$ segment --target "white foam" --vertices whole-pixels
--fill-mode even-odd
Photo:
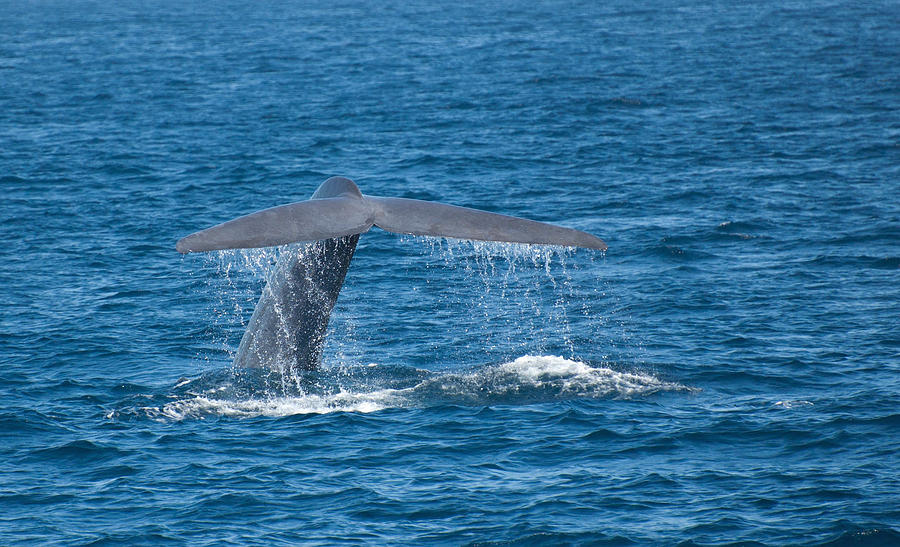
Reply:
[[[403,400],[396,395],[397,390],[379,390],[368,393],[354,393],[343,391],[328,395],[318,395],[310,394],[293,397],[271,397],[236,400],[219,399],[208,395],[200,395],[171,402],[158,409],[148,408],[144,410],[152,417],[162,417],[175,420],[203,418],[211,415],[244,418],[263,416],[268,417],[281,417],[302,414],[320,414],[336,412],[350,412],[369,413],[392,407],[402,406]]]
[[[500,365],[499,370],[514,374],[522,381],[537,387],[556,386],[564,392],[580,391],[586,396],[595,396],[612,393],[623,396],[629,396],[663,390],[688,390],[680,384],[663,381],[650,374],[618,371],[605,367],[594,367],[584,362],[567,359],[559,356],[541,356],[525,355],[511,362]]]
[[[142,410],[151,417],[174,420],[199,419],[210,416],[222,416],[244,418],[263,416],[280,417],[301,414],[320,414],[338,412],[368,413],[390,408],[439,405],[450,402],[475,405],[496,403],[505,400],[512,404],[522,403],[520,396],[523,387],[538,390],[538,394],[530,393],[528,402],[566,398],[626,397],[664,391],[692,390],[679,384],[663,381],[650,374],[637,372],[623,372],[557,356],[525,355],[510,362],[463,372],[433,372],[409,386],[400,388],[371,388],[337,389],[331,393],[301,394],[294,396],[263,396],[244,399],[223,399],[224,386],[213,387],[201,393],[190,393],[161,407],[147,407]],[[378,365],[371,363],[361,368],[371,370]]]
[[[535,380],[544,377],[551,377],[572,376],[582,374],[590,374],[596,370],[582,362],[570,360],[559,356],[541,356],[525,355],[498,367],[502,370],[516,374],[524,379]]]

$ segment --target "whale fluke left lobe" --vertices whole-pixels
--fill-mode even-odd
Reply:
[[[363,233],[372,226],[372,212],[363,199],[352,197],[337,197],[313,199],[267,209],[238,218],[186,236],[177,242],[176,248],[180,253],[198,252],[229,249],[269,247],[303,241],[315,241]]]

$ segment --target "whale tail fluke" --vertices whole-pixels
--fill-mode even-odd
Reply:
[[[331,177],[317,190],[312,199],[259,211],[187,236],[178,241],[176,249],[182,253],[241,248],[252,248],[282,245],[296,242],[329,239],[366,232],[374,225],[391,232],[416,235],[517,243],[567,246],[606,250],[607,246],[602,240],[586,232],[530,220],[462,207],[412,199],[369,196],[363,196],[351,180],[340,177]]]

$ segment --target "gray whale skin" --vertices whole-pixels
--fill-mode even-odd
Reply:
[[[257,305],[240,343],[235,359],[235,367],[266,367],[281,371],[314,370],[320,362],[326,329],[360,235],[375,226],[394,233],[489,241],[580,247],[604,251],[608,248],[602,240],[586,232],[504,215],[428,201],[363,195],[352,180],[342,177],[331,177],[321,184],[309,200],[262,210],[186,236],[177,242],[176,249],[182,253],[274,246],[306,241],[316,242],[296,252],[286,252],[281,255]]]

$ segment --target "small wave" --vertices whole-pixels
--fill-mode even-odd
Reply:
[[[669,262],[691,262],[711,259],[717,256],[711,253],[676,245],[669,239],[664,239],[662,243],[648,248],[648,253]]]
[[[774,403],[772,407],[784,409],[789,409],[797,407],[810,406],[814,406],[813,402],[805,400],[781,400]]]
[[[79,439],[58,445],[39,449],[30,453],[28,457],[35,461],[82,461],[87,460],[98,461],[118,458],[127,453],[115,447],[100,443],[96,443],[86,439]]]
[[[694,391],[682,385],[662,380],[648,373],[619,371],[557,356],[526,355],[509,362],[476,367],[468,370],[436,372],[405,367],[369,364],[361,367],[340,367],[290,376],[264,370],[222,371],[191,380],[179,379],[171,400],[160,406],[139,407],[140,413],[151,418],[168,420],[203,419],[209,417],[281,417],[302,414],[320,414],[336,412],[368,413],[390,408],[425,407],[448,405],[478,406],[527,404],[584,398],[627,398],[647,395],[661,391]]]

